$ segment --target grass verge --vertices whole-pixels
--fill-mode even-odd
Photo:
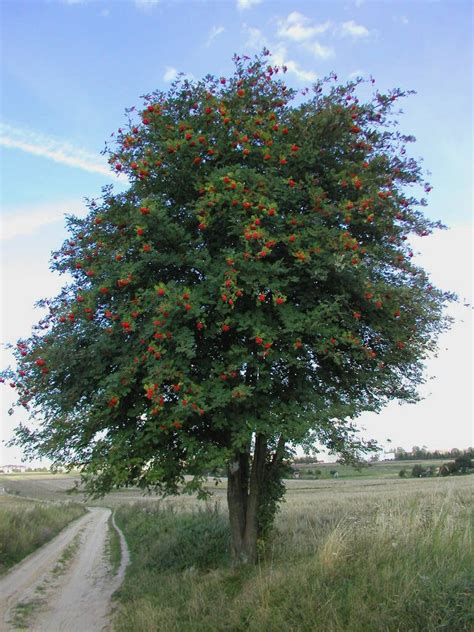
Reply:
[[[106,550],[110,566],[110,571],[112,575],[116,574],[119,568],[121,561],[121,546],[119,534],[113,525],[112,513],[108,520],[108,532]]]
[[[172,632],[255,631],[387,632],[403,630],[430,632],[445,630],[467,631],[474,629],[474,617],[470,596],[473,580],[472,513],[468,488],[456,488],[454,481],[438,488],[406,487],[412,492],[347,498],[340,502],[317,503],[317,494],[310,505],[294,498],[279,517],[274,538],[266,547],[259,565],[233,570],[228,559],[228,528],[225,514],[215,509],[190,513],[150,504],[119,508],[115,517],[130,546],[132,561],[118,596],[119,605],[114,628],[117,632],[145,632],[156,629]]]
[[[45,504],[13,498],[6,496],[0,496],[0,575],[58,534],[68,523],[84,514],[86,510],[84,506],[75,503]]]

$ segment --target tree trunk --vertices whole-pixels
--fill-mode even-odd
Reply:
[[[228,464],[227,485],[227,497],[231,537],[231,552],[234,562],[245,561],[244,540],[247,504],[248,470],[249,452],[245,453],[237,453],[232,461]]]
[[[267,454],[267,441],[263,435],[256,435],[251,471],[250,468],[250,445],[247,452],[238,452],[228,466],[227,496],[231,534],[231,551],[234,563],[237,565],[257,562],[258,514],[264,480]]]

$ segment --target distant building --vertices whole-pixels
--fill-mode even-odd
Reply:
[[[0,472],[3,473],[7,474],[12,473],[22,473],[26,471],[26,466],[22,465],[3,465],[5,466],[0,466]]]
[[[383,455],[383,461],[388,461],[395,460],[396,457],[395,452],[391,451],[392,452],[384,452]]]

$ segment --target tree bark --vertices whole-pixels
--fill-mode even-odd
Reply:
[[[250,469],[250,446],[247,452],[237,452],[228,466],[227,496],[231,536],[231,551],[234,564],[237,565],[257,562],[258,514],[264,480],[267,451],[267,439],[262,435],[256,435],[251,470]]]
[[[247,506],[246,522],[244,536],[244,546],[250,562],[255,562],[257,558],[258,523],[260,503],[263,490],[267,452],[267,439],[262,435],[257,435],[255,441],[255,446],[249,485],[249,492]]]
[[[235,453],[234,459],[230,461],[228,465],[227,482],[227,498],[231,536],[231,552],[234,562],[241,560],[245,557],[245,553],[243,549],[243,544],[246,520],[248,489],[249,453]]]

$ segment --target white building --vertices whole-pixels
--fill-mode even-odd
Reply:
[[[5,466],[0,466],[0,472],[3,473],[7,474],[14,473],[22,473],[26,471],[26,466],[22,465],[3,465]]]

